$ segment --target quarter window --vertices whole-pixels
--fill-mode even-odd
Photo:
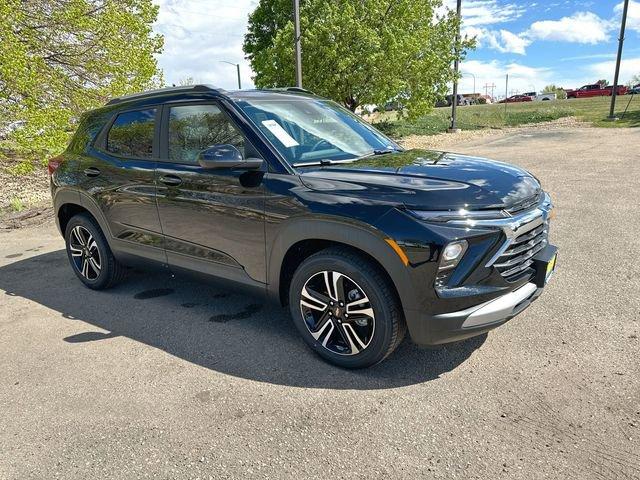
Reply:
[[[153,153],[153,143],[155,124],[156,109],[147,109],[145,110],[133,111],[122,113],[117,116],[108,133],[107,140],[107,150],[119,156],[135,158],[151,158]]]
[[[235,146],[244,157],[245,142],[243,136],[222,111],[215,105],[190,105],[170,107],[168,141],[169,158],[172,162],[181,163],[197,163],[197,157],[198,153],[214,145],[221,144],[229,144]]]

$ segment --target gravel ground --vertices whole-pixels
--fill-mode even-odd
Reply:
[[[67,264],[61,240],[52,223],[0,233],[0,479],[164,478],[169,479],[248,478],[621,479],[640,478],[640,251],[638,199],[640,188],[640,130],[562,129],[525,129],[477,138],[452,135],[450,150],[487,156],[520,164],[536,174],[554,197],[558,215],[552,226],[552,241],[560,247],[559,267],[544,295],[520,316],[488,335],[437,350],[420,349],[407,341],[382,365],[363,371],[344,371],[327,365],[306,349],[284,312],[258,300],[202,284],[188,283],[163,276],[137,274],[109,292],[95,292],[82,288]]]
[[[45,166],[39,166],[30,173],[25,175],[17,175],[11,172],[12,168],[16,166],[19,162],[10,158],[4,159],[0,163],[0,212],[9,209],[12,201],[17,198],[26,208],[33,206],[39,206],[44,203],[50,201],[49,179],[47,174],[47,170]]]

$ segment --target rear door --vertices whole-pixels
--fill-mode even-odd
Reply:
[[[115,247],[125,252],[163,262],[165,258],[162,246],[162,236],[156,203],[155,169],[157,161],[160,108],[155,106],[119,111],[97,138],[90,156],[83,157],[81,169],[84,175],[83,191],[88,195],[83,201],[93,202],[103,213],[112,235],[116,240]]]
[[[261,157],[221,105],[213,101],[183,104],[168,104],[164,106],[162,122],[161,151],[157,170],[158,188],[158,207],[168,262],[171,267],[193,270],[245,283],[264,282],[266,273],[265,261],[264,204],[263,171],[241,171],[230,169],[205,169],[197,163],[197,154],[215,144],[229,144],[238,148],[245,158]]]

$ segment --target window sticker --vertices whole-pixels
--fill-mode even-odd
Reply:
[[[300,144],[293,138],[283,129],[281,125],[274,120],[267,120],[260,122],[286,147],[294,147]]]

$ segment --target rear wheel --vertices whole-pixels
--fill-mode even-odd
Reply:
[[[345,248],[332,248],[320,252],[306,259],[294,273],[291,285],[289,299],[291,315],[305,342],[321,356],[333,364],[347,368],[358,368],[370,366],[381,361],[391,354],[403,339],[406,329],[399,302],[392,286],[376,265],[364,257]]]
[[[111,251],[101,230],[92,217],[83,213],[70,218],[65,230],[65,238],[67,254],[74,272],[84,285],[92,289],[105,289],[114,285],[124,277],[126,271],[124,266],[117,261]]]

